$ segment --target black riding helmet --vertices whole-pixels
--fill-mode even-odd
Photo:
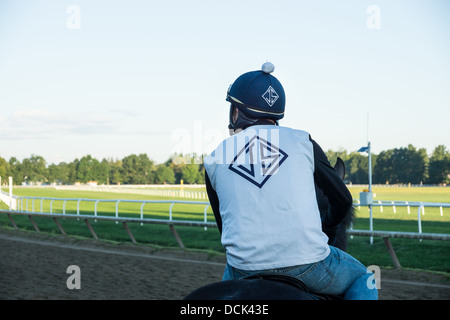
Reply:
[[[230,116],[229,129],[235,129],[244,128],[254,123],[259,119],[269,119],[274,120],[278,125],[278,121],[284,117],[285,103],[285,93],[281,84],[278,79],[271,75],[274,70],[274,65],[269,62],[265,62],[260,70],[245,73],[236,79],[234,83],[228,89],[226,100],[231,103],[230,110]],[[239,109],[239,116],[237,120],[233,122],[233,113],[235,108]]]

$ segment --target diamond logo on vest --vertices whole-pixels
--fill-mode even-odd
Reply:
[[[282,150],[273,144],[258,136],[255,136],[250,139],[234,158],[229,167],[230,170],[244,178],[260,188],[276,173],[281,165],[286,159],[289,156]]]

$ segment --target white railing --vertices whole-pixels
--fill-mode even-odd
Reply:
[[[422,206],[422,215],[425,215],[425,207],[440,207],[440,216],[443,216],[443,207],[450,207],[450,203],[439,203],[429,202],[407,201],[403,201],[393,200],[395,201],[387,200],[374,200],[372,205],[380,208],[380,213],[383,213],[383,206],[393,207],[393,213],[397,213],[396,207],[407,207],[407,211],[408,215],[411,214],[410,207],[417,207]],[[360,201],[357,199],[354,201],[356,206],[360,207]]]
[[[15,196],[17,203],[18,209],[23,212],[36,212],[36,207],[35,203],[37,199],[39,203],[39,212],[44,214],[43,207],[44,200],[50,201],[49,211],[44,213],[54,214],[53,209],[53,203],[56,201],[62,202],[62,215],[66,215],[66,206],[67,202],[76,202],[76,215],[80,215],[80,203],[85,202],[94,202],[94,206],[93,217],[100,217],[98,210],[98,203],[115,203],[115,217],[119,219],[119,203],[140,203],[140,219],[144,219],[144,206],[151,203],[158,204],[166,203],[170,205],[168,215],[169,213],[169,221],[173,221],[173,206],[176,204],[204,205],[203,214],[203,218],[204,222],[207,222],[207,210],[210,204],[209,202],[195,201],[169,200],[142,200],[120,199],[101,199],[79,198],[64,198],[42,197],[33,197],[27,196],[19,197]]]
[[[174,225],[193,226],[203,226],[206,231],[208,227],[217,227],[216,222],[208,222],[207,215],[207,210],[210,205],[210,202],[194,201],[166,200],[141,200],[119,199],[100,199],[78,198],[27,197],[21,197],[13,196],[14,200],[12,202],[17,203],[18,210],[13,209],[5,210],[0,210],[0,213],[6,213],[13,226],[18,229],[12,216],[15,215],[23,215],[28,216],[36,231],[40,232],[38,227],[33,218],[35,216],[52,218],[59,228],[62,234],[66,235],[65,231],[57,219],[58,217],[63,218],[74,218],[84,220],[94,238],[98,239],[97,235],[89,222],[91,219],[97,220],[121,222],[126,230],[132,241],[137,243],[127,224],[128,222],[144,224],[165,224],[169,226],[180,247],[184,248],[183,242],[175,230]],[[174,219],[173,208],[175,204],[203,205],[202,219],[204,221],[192,220],[184,220]],[[157,219],[149,218],[144,215],[144,206],[147,204],[170,204],[167,219]],[[140,204],[140,213],[139,218],[133,216],[128,213],[120,215],[119,203],[133,203]],[[98,211],[98,203],[115,203],[115,211],[114,216],[105,215]],[[94,202],[94,208],[92,214],[80,214],[80,204],[84,202]],[[67,202],[76,202],[76,213],[67,213],[66,206]],[[62,212],[54,212],[54,201],[62,202]],[[50,201],[49,207],[48,211],[44,211],[44,201]]]
[[[88,186],[84,185],[76,186],[68,185],[66,186],[55,186],[56,190],[90,191],[99,192],[124,193],[131,194],[136,194],[152,196],[158,196],[176,198],[199,199],[208,199],[206,191],[201,191],[189,190],[196,188],[202,188],[202,185],[190,185],[176,188],[172,185],[140,185],[118,186],[114,185],[96,186]]]
[[[422,202],[394,201],[387,201],[377,200],[367,206],[370,212],[369,221],[369,230],[373,232],[373,212],[372,207],[379,207],[382,214],[383,212],[383,207],[392,207],[394,214],[397,213],[396,207],[406,207],[408,215],[411,214],[411,207],[417,207],[417,213],[418,233],[422,233],[422,220],[421,216],[425,214],[425,207],[433,208],[440,208],[440,216],[443,216],[443,208],[450,208],[450,203],[444,203]],[[355,206],[361,207],[359,200],[355,200]],[[373,240],[371,237],[371,244]]]
[[[204,205],[203,216],[203,221],[207,223],[207,210],[210,205],[208,201],[194,201],[172,200],[141,200],[119,199],[101,199],[79,198],[64,198],[46,197],[16,196],[12,195],[12,199],[7,193],[0,191],[0,199],[10,206],[10,210],[19,210],[25,212],[37,212],[44,213],[43,208],[44,201],[50,201],[49,209],[47,213],[51,214],[55,213],[53,204],[55,201],[59,202],[63,202],[62,207],[62,215],[66,214],[66,202],[76,202],[76,214],[80,216],[80,202],[95,202],[93,213],[94,217],[99,217],[97,208],[99,203],[115,203],[115,217],[119,219],[119,203],[140,203],[140,219],[144,219],[144,205],[152,203],[165,203],[170,204],[169,211],[169,221],[173,220],[172,208],[176,204],[191,204]],[[382,214],[384,207],[392,207],[395,214],[397,207],[407,207],[407,214],[411,214],[411,207],[417,207],[417,213],[418,233],[422,233],[422,220],[421,216],[425,214],[425,207],[436,207],[440,208],[440,215],[443,216],[443,208],[450,208],[450,203],[417,202],[399,201],[386,201],[378,200],[367,206],[370,210],[369,223],[369,231],[373,231],[373,207],[379,207]],[[359,200],[355,200],[354,205],[360,207]]]
[[[140,200],[118,199],[100,199],[33,197],[19,197],[13,196],[13,202],[7,193],[0,192],[5,198],[5,193],[10,204],[16,203],[18,210],[11,209],[7,210],[0,210],[0,213],[6,214],[14,227],[18,229],[13,218],[14,215],[19,215],[28,216],[36,231],[40,232],[38,227],[33,218],[35,216],[52,218],[59,228],[62,234],[66,235],[65,231],[57,219],[59,217],[80,219],[84,220],[92,235],[96,240],[98,238],[89,221],[93,219],[97,220],[121,222],[133,243],[137,243],[127,223],[154,224],[164,224],[169,226],[172,233],[181,248],[184,248],[184,244],[175,229],[174,225],[205,227],[217,227],[216,222],[207,222],[207,210],[210,204],[210,202],[169,200]],[[450,241],[450,234],[422,233],[421,214],[424,214],[424,207],[440,207],[442,216],[442,207],[450,208],[450,203],[411,202],[399,201],[376,201],[369,205],[370,213],[370,230],[356,230],[351,228],[347,233],[351,236],[369,236],[372,244],[374,237],[382,237],[385,243],[395,267],[400,268],[400,263],[388,238],[398,238],[440,240]],[[418,207],[418,232],[382,231],[373,231],[373,222],[372,207],[378,207],[382,210],[382,206],[401,207],[408,207],[408,214],[410,211],[409,207]],[[204,205],[203,214],[203,221],[173,219],[172,211],[175,204]],[[155,219],[149,218],[144,215],[144,206],[151,203],[156,204],[166,203],[170,205],[167,219]],[[140,203],[140,213],[139,218],[135,217],[131,217],[129,213],[122,215],[119,214],[119,203]],[[104,202],[115,203],[115,215],[111,216],[101,215],[97,210],[98,204]],[[80,202],[95,202],[94,209],[92,214],[80,214]],[[76,213],[66,213],[66,202],[76,202]],[[62,201],[62,212],[56,213],[53,209],[53,203],[56,201]],[[44,212],[43,205],[44,201],[50,201],[48,212]],[[36,199],[39,203],[39,210],[36,212]]]
[[[17,203],[14,195],[11,196],[11,195],[7,193],[0,190],[0,201],[2,201],[6,204],[7,204],[9,208],[13,210],[17,210]]]

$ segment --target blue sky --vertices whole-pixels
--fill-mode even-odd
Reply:
[[[450,2],[445,0],[409,0],[387,1],[374,0],[262,1],[184,1],[162,0],[153,1],[59,0],[0,0],[0,156],[7,159],[14,156],[20,160],[33,154],[41,155],[50,163],[68,162],[88,154],[100,160],[105,157],[119,159],[130,154],[147,153],[156,163],[165,162],[173,152],[209,153],[228,133],[228,103],[224,100],[228,86],[242,73],[259,69],[264,62],[271,61],[275,66],[274,75],[282,82],[286,93],[286,116],[279,124],[308,131],[323,149],[355,151],[367,143],[367,129],[374,152],[413,145],[431,152],[438,145],[443,144],[450,148]]]

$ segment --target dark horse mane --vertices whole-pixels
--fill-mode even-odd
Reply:
[[[346,252],[347,240],[347,229],[351,227],[355,216],[355,208],[352,206],[350,210],[345,217],[341,222],[338,228],[334,242],[330,244]],[[320,188],[316,184],[316,195],[320,213],[322,219],[328,211],[329,206],[329,202],[327,197]],[[345,174],[345,165],[342,159],[339,156],[334,167],[335,170],[342,180],[344,180]]]

